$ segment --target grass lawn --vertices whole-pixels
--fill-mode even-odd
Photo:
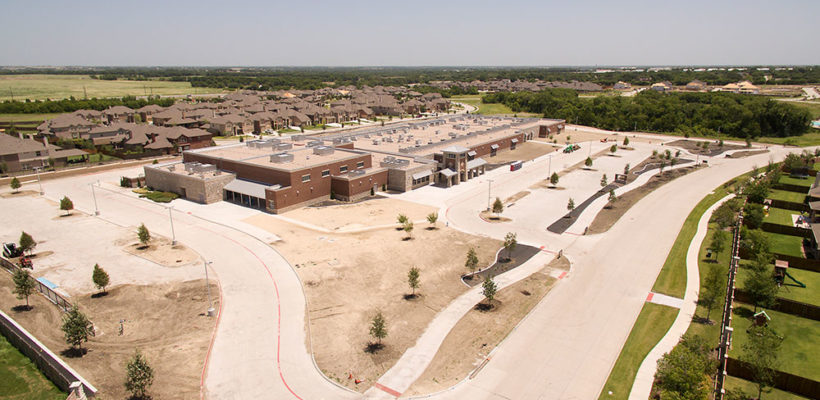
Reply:
[[[794,224],[791,215],[800,215],[800,213],[796,211],[787,210],[778,208],[770,207],[768,216],[764,217],[764,222],[766,222],[783,225],[790,226],[794,226]]]
[[[820,359],[816,356],[820,350],[820,321],[802,318],[769,310],[765,310],[771,319],[769,325],[779,336],[784,337],[779,358],[781,371],[815,380],[820,380]],[[733,326],[734,330],[732,348],[729,355],[738,358],[742,355],[742,345],[748,341],[748,335],[746,331],[752,324],[751,317],[753,310],[753,306],[736,304],[734,311]]]
[[[806,189],[810,188],[814,181],[814,179],[804,178],[794,178],[784,174],[780,177],[779,183],[794,185],[802,186],[806,187]]]
[[[33,99],[31,100],[61,99],[68,98],[72,96],[78,99],[89,98],[121,97],[126,96],[206,94],[215,93],[223,93],[222,89],[198,88],[191,87],[190,82],[177,82],[153,80],[143,81],[117,80],[111,81],[92,79],[87,75],[57,75],[34,74],[30,75],[0,75],[0,101],[11,100],[12,91],[16,100]]]
[[[741,390],[749,397],[757,395],[757,387],[754,383],[738,378],[727,376],[725,383],[725,387],[727,390]],[[807,398],[788,392],[775,389],[771,389],[771,392],[767,393],[765,392],[761,397],[767,400],[798,400],[807,399]]]
[[[177,194],[171,192],[153,191],[143,188],[133,189],[133,193],[138,193],[140,198],[146,198],[155,202],[162,203],[168,203],[175,199],[179,197]]]
[[[485,104],[481,102],[481,96],[477,95],[472,95],[468,96],[452,96],[449,100],[453,102],[459,102],[478,107],[477,114],[488,115],[517,115],[521,117],[541,117],[541,114],[522,112],[515,112],[507,106],[501,103]]]
[[[0,335],[0,398],[25,400],[54,399],[64,400],[67,395],[58,388],[40,372],[32,361],[10,344],[4,336]]]
[[[282,129],[277,131],[279,133],[287,133],[300,132],[300,130],[293,129],[287,128],[286,129]]]
[[[803,257],[802,248],[803,238],[796,236],[765,232],[765,233],[769,239],[770,249],[773,253],[777,253],[789,255],[797,257]]]
[[[793,268],[789,268],[788,273],[793,277],[807,286],[806,288],[800,287],[791,279],[787,276],[777,295],[779,297],[796,301],[820,306],[820,277],[820,273]],[[747,268],[748,263],[741,263],[741,269],[739,267],[736,282],[739,287],[743,288],[745,278],[752,272]],[[774,265],[770,265],[769,269],[773,274],[774,270]]]
[[[665,294],[683,299],[686,285],[686,255],[689,246],[695,234],[698,222],[704,212],[716,202],[728,194],[727,190],[723,185],[708,195],[698,203],[686,219],[676,240],[660,272],[652,289],[653,292]]]
[[[30,121],[44,121],[55,117],[61,114],[59,113],[48,113],[44,114],[0,114],[0,122]]]
[[[99,162],[115,160],[119,160],[119,158],[108,155],[101,153],[97,153],[93,154],[89,154],[88,158],[88,162]]]
[[[799,108],[807,109],[811,114],[813,120],[819,118],[820,118],[820,103],[812,102],[813,103],[803,102],[787,102],[787,103]]]
[[[780,190],[771,190],[769,194],[768,198],[775,200],[779,200],[797,203],[803,203],[806,197],[806,193],[802,193]]]
[[[802,135],[783,138],[779,137],[763,137],[755,139],[754,142],[773,144],[778,144],[791,145],[803,147],[820,145],[820,132],[813,128],[810,132]]]
[[[708,318],[715,323],[709,324],[698,322],[698,318],[706,318],[707,314],[707,308],[701,305],[697,305],[695,313],[696,320],[691,323],[687,331],[687,334],[698,335],[704,338],[711,344],[717,345],[719,341],[720,329],[719,321],[724,302],[722,295],[712,309]],[[724,273],[728,273],[731,249],[728,248],[730,244],[726,245],[727,249],[716,255],[713,252],[711,260],[706,257],[707,250],[711,245],[711,240],[713,233],[717,228],[717,224],[711,223],[706,237],[702,243],[699,252],[699,269],[700,287],[702,288],[709,271],[714,265],[718,265]]]
[[[598,399],[627,399],[631,390],[635,376],[641,363],[651,350],[665,334],[674,321],[679,311],[678,309],[652,303],[645,303],[622,349],[618,359]],[[611,390],[612,395],[608,395]]]

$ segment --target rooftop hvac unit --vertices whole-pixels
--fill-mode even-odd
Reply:
[[[453,132],[450,132],[448,135],[452,138],[458,137],[457,136],[457,134]]]
[[[306,137],[307,136],[299,134],[301,135],[292,135],[291,138],[294,141],[302,141],[306,139]]]
[[[280,151],[292,149],[293,147],[292,143],[280,143],[274,146],[274,148],[275,150]]]
[[[373,140],[372,143],[374,145],[379,145],[379,140]]]
[[[313,147],[322,146],[323,144],[323,142],[318,140],[314,140],[307,143],[306,147],[310,148]]]
[[[318,146],[313,148],[313,154],[320,155],[329,155],[333,154],[335,150],[334,149],[333,147],[323,146]]]
[[[357,170],[353,170],[349,172],[349,176],[353,177],[357,176],[361,176],[365,175],[366,171],[364,170],[359,169]]]
[[[270,156],[270,162],[280,164],[291,162],[294,160],[294,155],[291,153],[284,152],[282,153],[274,154]]]

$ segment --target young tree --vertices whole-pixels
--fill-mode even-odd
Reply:
[[[608,185],[608,181],[606,173],[605,175],[604,173],[600,182],[601,187],[604,187]]]
[[[15,270],[13,277],[14,287],[13,293],[17,295],[17,299],[21,299],[25,298],[26,302],[26,309],[30,309],[29,300],[29,296],[35,292],[35,284],[34,278],[30,274],[28,270],[21,268]]]
[[[666,166],[666,161],[661,161],[659,166],[660,174],[663,174],[663,171]]]
[[[37,245],[37,243],[32,237],[32,236],[25,232],[22,232],[19,241],[19,246],[22,251],[31,254],[31,253]]]
[[[773,386],[776,372],[780,366],[779,353],[783,338],[777,336],[770,328],[763,326],[753,326],[749,328],[748,341],[742,345],[742,352],[740,356],[741,360],[749,364],[753,377],[753,381],[758,387],[758,394],[757,398],[760,399],[764,390]]]
[[[712,236],[712,240],[710,248],[715,254],[715,261],[718,261],[719,253],[725,250],[728,237],[727,232],[721,229],[716,229]]]
[[[415,290],[419,288],[420,284],[419,277],[420,279],[420,270],[416,267],[412,267],[409,271],[407,276],[408,278],[408,284],[412,291],[412,295],[415,296]]]
[[[615,144],[613,144],[610,148],[610,153],[612,154],[616,153],[617,149],[617,145]]]
[[[573,199],[571,197],[568,202],[567,207],[568,211],[572,212],[575,208],[575,204]]]
[[[778,287],[768,267],[768,262],[757,262],[753,263],[751,273],[747,275],[744,281],[744,288],[749,294],[754,305],[754,312],[757,312],[757,307],[768,308],[773,306],[776,302]]]
[[[431,224],[433,229],[435,229],[437,220],[438,220],[438,213],[436,212],[432,212],[434,213],[430,213],[427,217],[427,221]]]
[[[593,163],[593,161],[589,156],[585,161],[584,163],[585,167],[589,168],[592,167]]]
[[[624,146],[628,146],[630,141],[628,137],[625,137],[623,143]]]
[[[557,185],[559,181],[559,175],[555,172],[554,171],[550,178],[550,182],[553,187]]]
[[[503,212],[504,206],[500,198],[496,198],[492,206],[492,212],[497,215]]]
[[[407,221],[403,226],[402,228],[405,232],[407,235],[407,239],[411,239],[412,237],[412,232],[414,228],[413,222],[409,221]]]
[[[465,266],[469,269],[471,273],[474,272],[477,267],[479,261],[476,252],[474,248],[470,248],[468,251],[466,258]]]
[[[718,147],[722,149],[724,145],[724,142],[721,138],[721,140],[719,140]]]
[[[403,225],[408,221],[408,217],[407,216],[403,214],[399,214],[397,217],[397,219],[398,223]]]
[[[14,193],[18,193],[19,192],[19,188],[22,186],[21,183],[17,177],[13,177],[10,183],[10,187],[14,190]]]
[[[497,291],[497,285],[491,277],[487,276],[482,284],[483,289],[482,293],[488,302],[488,305],[492,306],[492,302]]]
[[[381,345],[381,340],[387,337],[388,331],[387,333],[386,323],[385,319],[380,310],[373,318],[371,322],[370,330],[369,331],[371,336],[377,339],[379,345]]]
[[[611,203],[613,203],[617,201],[618,199],[615,193],[615,189],[611,189],[609,193],[608,201]]]
[[[73,202],[66,196],[64,196],[60,201],[60,209],[64,211],[66,211],[66,215],[69,215],[70,213],[74,208]]]
[[[517,246],[517,234],[512,232],[508,232],[505,236],[503,246],[507,253],[507,259],[511,259],[511,254]]]
[[[100,264],[95,264],[92,275],[93,282],[98,289],[102,289],[103,293],[107,292],[105,289],[109,282],[109,276],[107,272],[98,265]]]
[[[701,296],[701,304],[707,308],[707,312],[706,321],[711,323],[710,316],[711,311],[722,296],[724,291],[724,274],[720,265],[718,264],[711,264],[703,285],[703,290]]]
[[[146,392],[153,382],[154,377],[154,373],[146,358],[142,355],[138,348],[127,364],[126,369],[126,379],[124,383],[125,389],[130,392],[133,398],[141,399],[146,398]]]
[[[66,342],[73,348],[77,348],[82,352],[82,343],[87,341],[89,336],[93,335],[93,326],[87,317],[81,312],[75,303],[70,310],[65,314],[63,316],[62,330],[64,334]]]
[[[624,175],[628,175],[629,173],[630,168],[630,164],[628,163],[627,163],[624,168]]]
[[[143,245],[147,245],[150,241],[151,237],[150,233],[143,223],[141,224],[138,229],[137,235],[139,240]]]

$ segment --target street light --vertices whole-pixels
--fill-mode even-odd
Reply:
[[[209,307],[207,311],[207,315],[210,317],[214,316],[215,312],[212,301],[210,288],[208,274],[208,265],[212,264],[214,262],[210,261],[205,261],[204,264],[206,280],[206,285],[208,297],[209,305]]]
[[[41,182],[40,177],[40,173],[39,175],[40,169],[43,167],[36,167],[35,170],[39,187],[39,193],[40,195],[44,195],[44,193]]]
[[[94,188],[94,184],[93,181],[90,185],[91,187],[94,204],[95,208],[94,215],[98,216],[100,213],[98,207],[96,196]]]
[[[493,181],[492,179],[488,179],[488,205],[487,209],[488,211],[491,210],[491,185]]]
[[[169,206],[171,207],[168,207],[169,214],[170,224],[172,235],[172,245],[176,245],[175,234],[172,215],[173,206]]]
[[[550,154],[548,158],[549,163],[548,168],[548,175],[547,173],[548,179],[551,175],[551,164],[552,154]]]

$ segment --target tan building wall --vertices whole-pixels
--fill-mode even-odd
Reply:
[[[145,175],[145,185],[155,190],[172,192],[177,194],[184,198],[198,203],[209,204],[221,201],[223,200],[223,187],[235,179],[236,175],[229,173],[223,172],[219,175],[205,178],[200,178],[198,174],[190,175],[167,171],[161,167],[148,166],[144,167]]]

